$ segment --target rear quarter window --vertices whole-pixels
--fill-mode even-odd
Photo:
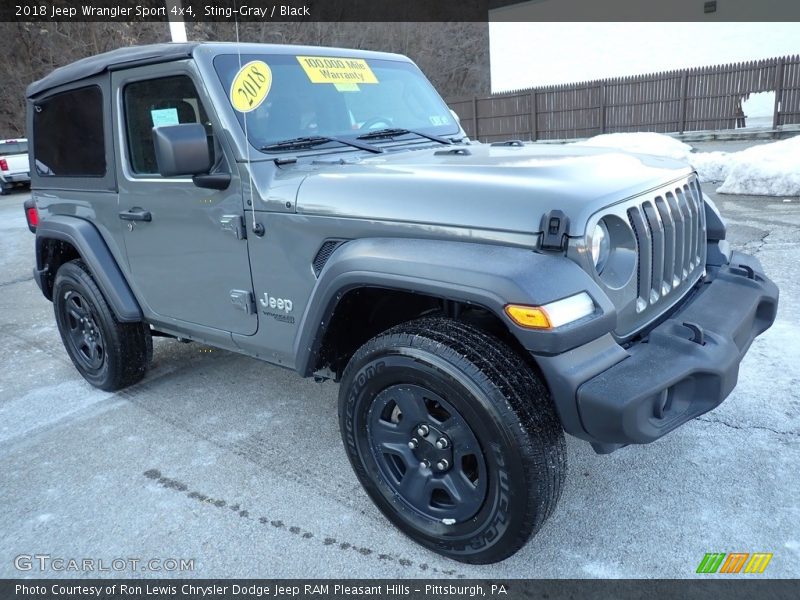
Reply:
[[[106,161],[103,122],[103,99],[101,89],[97,86],[89,86],[60,93],[36,102],[34,109],[33,123],[34,163],[37,174],[41,176],[70,177],[103,177],[106,173]]]

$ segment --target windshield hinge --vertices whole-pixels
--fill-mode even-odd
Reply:
[[[491,143],[490,146],[501,146],[520,147],[524,147],[524,142],[520,140],[514,139],[516,140],[510,140],[495,142]]]
[[[560,210],[555,209],[549,212],[543,216],[541,227],[543,233],[541,244],[541,248],[547,250],[565,250],[567,246],[567,233],[569,222],[568,217]]]
[[[234,307],[245,312],[247,314],[255,314],[256,308],[254,297],[252,292],[244,290],[230,290],[230,298]]]
[[[466,148],[453,148],[445,150],[439,150],[434,152],[434,156],[444,156],[449,155],[468,156],[472,154],[470,150]]]
[[[220,219],[221,230],[232,233],[233,233],[237,240],[244,240],[247,236],[243,215],[223,215]]]

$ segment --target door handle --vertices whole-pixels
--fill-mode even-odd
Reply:
[[[150,212],[138,207],[134,207],[126,211],[119,213],[119,218],[126,221],[144,221],[148,222],[152,221],[152,216]]]

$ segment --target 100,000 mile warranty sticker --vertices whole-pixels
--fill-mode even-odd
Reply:
[[[378,80],[367,63],[365,59],[325,57],[296,56],[297,59],[312,83],[326,83],[341,84],[345,83],[364,84],[378,84]]]

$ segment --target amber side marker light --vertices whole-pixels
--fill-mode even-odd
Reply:
[[[510,304],[505,307],[505,311],[510,318],[519,326],[529,328],[546,329],[550,329],[552,326],[546,312],[540,307]]]
[[[586,292],[581,293],[541,306],[534,306],[511,304],[505,306],[505,312],[513,322],[521,327],[535,329],[552,329],[578,320],[591,315],[595,312],[594,302]]]

